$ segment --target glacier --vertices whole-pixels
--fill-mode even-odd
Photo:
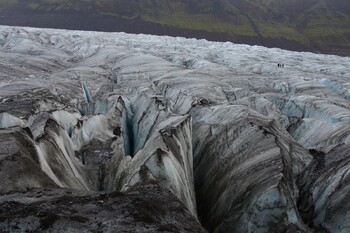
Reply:
[[[350,58],[253,46],[176,37],[46,29],[0,26],[0,203],[0,231],[9,232],[38,231],[67,232],[84,231],[127,232],[128,226],[137,232],[349,232],[350,207],[347,200],[350,196],[350,104],[349,100],[350,80]],[[114,211],[118,217],[113,220],[109,218]],[[70,220],[68,213],[77,213]],[[40,208],[41,201],[49,203]],[[278,62],[284,64],[283,68],[277,66]],[[95,213],[94,221],[90,213]]]

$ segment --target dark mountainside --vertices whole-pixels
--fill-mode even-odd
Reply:
[[[18,26],[28,26],[86,30],[103,31],[122,31],[132,33],[140,33],[201,38],[217,41],[228,41],[253,45],[260,45],[300,51],[309,51],[350,56],[350,5],[347,0],[296,0],[292,1],[282,0],[179,0],[175,1],[165,0],[147,0],[143,1],[131,0],[25,0],[7,0],[0,3],[0,24]]]

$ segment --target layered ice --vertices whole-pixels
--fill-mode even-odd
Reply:
[[[119,33],[88,32],[0,26],[0,43],[0,175],[4,185],[0,186],[3,192],[23,191],[35,188],[68,188],[81,190],[132,191],[136,186],[157,183],[174,194],[195,217],[211,232],[320,232],[347,232],[350,212],[346,201],[349,197],[350,106],[349,99],[350,77],[350,57],[294,52],[228,43],[209,42],[202,40]],[[284,68],[277,67],[277,63],[284,63]]]

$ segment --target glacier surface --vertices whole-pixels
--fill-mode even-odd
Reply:
[[[79,190],[85,193],[107,192],[140,193],[143,188],[158,187],[177,197],[186,212],[186,218],[165,219],[175,225],[187,220],[194,226],[193,231],[186,228],[165,228],[172,232],[203,232],[198,221],[210,232],[348,232],[350,215],[350,115],[350,57],[297,52],[228,43],[210,42],[203,40],[128,34],[74,31],[0,26],[0,178],[0,202],[14,201],[11,193],[22,193],[43,189],[57,190],[57,196],[64,190]],[[21,218],[20,230],[63,230],[56,224],[26,226],[23,222],[28,221],[27,216]],[[18,216],[14,214],[0,217],[0,231],[11,231]],[[79,229],[94,229],[91,224],[82,224]],[[278,62],[284,64],[283,68],[277,66]]]

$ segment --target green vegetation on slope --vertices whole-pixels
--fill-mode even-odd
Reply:
[[[227,33],[232,36],[256,36],[256,34],[252,28],[246,25],[248,22],[240,24],[236,24],[234,25],[230,23],[226,22],[211,15],[197,14],[193,15],[182,12],[174,14],[166,15],[161,14],[158,18],[150,16],[142,16],[145,20],[153,22],[162,24],[163,25],[167,25],[179,27],[187,29],[191,29],[204,30],[210,32],[218,32]]]

